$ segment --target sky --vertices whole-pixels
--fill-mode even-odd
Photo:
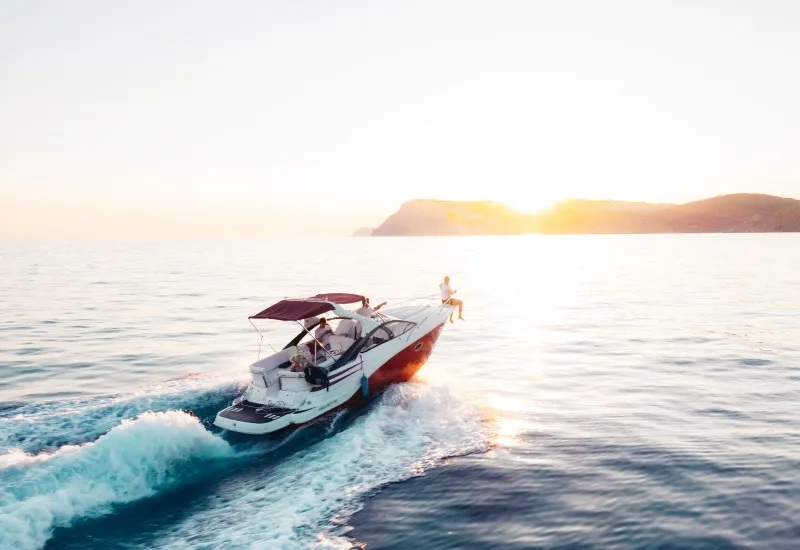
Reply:
[[[641,1],[637,0],[487,1],[244,1],[225,3],[202,0],[137,2],[0,0],[0,237],[102,237],[348,235],[357,227],[377,225],[403,202],[416,198],[501,201],[521,210],[536,210],[570,197],[660,202],[685,202],[738,191],[800,196],[800,2],[769,0]]]

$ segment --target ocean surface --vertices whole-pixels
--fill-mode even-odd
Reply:
[[[300,239],[0,244],[0,549],[65,549],[499,548],[506,549],[800,549],[800,234],[748,235],[539,236],[467,238]],[[253,437],[221,432],[211,421],[245,386],[260,340],[246,319],[282,297],[336,291],[366,293],[376,302],[432,297],[445,273],[465,303],[465,321],[447,325],[430,361],[410,383],[394,386],[364,408],[335,415],[284,436]],[[281,347],[296,330],[279,323],[261,322],[266,341]]]

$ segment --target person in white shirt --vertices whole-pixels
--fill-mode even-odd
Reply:
[[[330,337],[333,333],[333,329],[331,327],[327,322],[327,318],[321,318],[318,326],[315,331],[314,336],[317,342],[321,343],[327,350],[329,346],[328,343]]]
[[[356,310],[355,313],[366,317],[370,317],[378,310],[388,303],[385,301],[373,308],[370,305],[370,299],[366,296],[362,301],[362,307]]]
[[[444,276],[444,282],[439,285],[441,292],[442,304],[446,304],[458,306],[459,320],[464,320],[462,315],[463,309],[463,302],[452,297],[457,291],[450,287],[450,280],[449,276]],[[453,312],[451,312],[450,318],[450,322],[453,323]]]

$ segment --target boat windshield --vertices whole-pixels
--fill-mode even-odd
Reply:
[[[375,329],[368,337],[361,350],[363,352],[368,351],[401,335],[412,329],[416,324],[409,321],[397,320],[393,320],[385,323]]]

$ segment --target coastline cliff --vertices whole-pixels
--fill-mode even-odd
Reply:
[[[449,201],[418,199],[407,202],[371,232],[371,236],[442,236],[523,234],[530,233],[555,234],[616,234],[661,233],[748,232],[800,232],[800,200],[760,194],[731,194],[683,204],[656,204],[633,202],[572,199],[560,202],[551,208],[537,213],[522,213],[500,203],[488,201]]]

